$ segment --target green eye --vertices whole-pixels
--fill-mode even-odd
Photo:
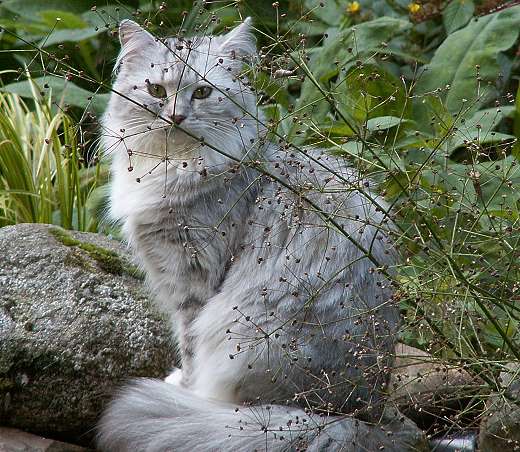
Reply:
[[[166,98],[167,94],[165,88],[161,85],[157,84],[147,83],[147,86],[149,94],[154,97],[159,98]]]
[[[209,97],[212,92],[213,89],[209,86],[202,86],[196,89],[195,89],[192,95],[193,100],[194,99],[203,99]]]

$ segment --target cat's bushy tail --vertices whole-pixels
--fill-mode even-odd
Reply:
[[[99,425],[98,446],[104,452],[158,452],[267,451],[290,451],[305,450],[309,452],[326,451],[378,451],[383,444],[386,451],[416,450],[409,447],[417,443],[417,438],[412,429],[403,428],[405,421],[396,413],[379,425],[371,425],[352,418],[309,416],[302,409],[285,407],[277,405],[264,405],[245,407],[201,399],[190,391],[159,380],[143,379],[135,382],[121,391],[118,397],[110,404]]]

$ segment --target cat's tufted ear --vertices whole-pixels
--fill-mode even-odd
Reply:
[[[127,62],[131,65],[139,64],[142,59],[142,55],[155,45],[157,39],[135,22],[130,20],[123,20],[119,26],[119,37],[121,45],[121,49],[114,67],[114,70],[117,74]]]
[[[119,28],[119,37],[122,48],[123,47],[130,45],[137,47],[144,47],[155,42],[155,38],[151,34],[145,30],[138,24],[131,20],[125,19],[120,23]]]
[[[247,17],[243,22],[221,38],[223,38],[220,48],[222,52],[240,57],[244,57],[254,55],[256,52],[256,40],[252,30],[252,21],[251,17]]]

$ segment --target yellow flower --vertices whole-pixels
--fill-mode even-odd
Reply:
[[[413,2],[408,5],[408,8],[411,14],[414,14],[418,13],[421,9],[421,5],[417,3]]]
[[[350,14],[356,14],[360,11],[361,7],[359,2],[357,1],[352,1],[354,2],[349,2],[346,11]]]

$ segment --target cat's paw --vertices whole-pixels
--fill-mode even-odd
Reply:
[[[182,385],[181,384],[182,377],[182,373],[181,369],[176,368],[173,372],[164,379],[165,382],[171,384],[178,386]]]

